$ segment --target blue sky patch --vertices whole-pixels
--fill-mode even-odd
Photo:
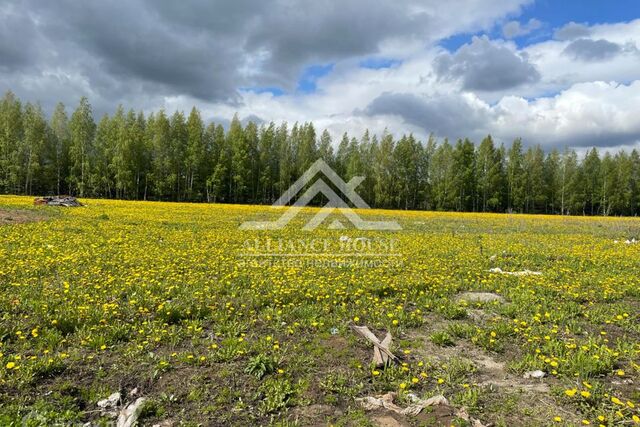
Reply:
[[[241,91],[248,92],[252,92],[260,94],[263,93],[270,93],[276,97],[281,96],[285,94],[284,90],[278,87],[261,87],[255,86],[257,87],[244,87],[240,88]]]
[[[536,18],[549,26],[552,29],[563,26],[569,22],[586,23],[590,25],[608,23],[626,22],[636,18],[640,18],[640,3],[636,0],[614,0],[610,1],[602,0],[565,0],[561,1],[553,0],[539,0],[534,3],[524,8],[523,13],[518,18],[521,22],[525,22],[532,18]]]
[[[328,74],[332,71],[334,67],[334,62],[329,64],[320,64],[309,66],[304,69],[302,74],[298,81],[297,91],[307,93],[315,92],[316,88],[316,83],[318,79]]]
[[[360,62],[359,66],[363,68],[374,69],[390,68],[401,64],[402,61],[389,58],[381,58],[371,57],[373,58],[368,58]]]
[[[525,7],[520,15],[507,17],[489,30],[472,33],[458,34],[440,41],[439,45],[451,52],[470,42],[473,36],[488,35],[491,39],[504,38],[502,27],[505,23],[515,19],[524,25],[532,18],[541,21],[541,27],[524,36],[514,38],[513,40],[519,48],[553,38],[553,31],[571,22],[582,23],[589,25],[624,22],[640,18],[640,0],[616,0],[612,1],[598,0],[539,0]]]

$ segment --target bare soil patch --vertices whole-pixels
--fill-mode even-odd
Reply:
[[[34,210],[21,210],[1,209],[0,207],[0,225],[17,224],[31,222],[42,221],[46,219],[46,215]]]

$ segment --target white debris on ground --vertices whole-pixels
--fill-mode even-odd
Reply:
[[[121,400],[122,396],[119,392],[114,392],[108,397],[97,402],[97,405],[100,409],[102,415],[116,417],[117,415],[116,427],[130,427],[134,426],[141,412],[144,403],[147,399],[143,397],[139,397],[133,402],[127,405]],[[134,388],[129,394],[129,396],[133,396],[138,393],[138,389]],[[123,406],[118,413],[118,406],[123,405]]]
[[[438,395],[425,400],[418,399],[406,408],[402,408],[394,403],[392,402],[396,396],[395,392],[390,392],[383,395],[375,396],[368,396],[361,398],[356,398],[356,402],[360,404],[365,410],[374,410],[382,408],[392,411],[398,414],[415,416],[428,406],[445,405],[449,404],[448,400],[443,395]]]
[[[523,378],[528,379],[532,378],[539,379],[544,378],[546,374],[542,371],[540,370],[536,370],[534,371],[530,371],[526,372],[523,376]]]
[[[481,303],[490,302],[494,302],[496,301],[502,303],[505,301],[503,297],[497,294],[486,292],[467,292],[460,294],[457,298],[458,301],[477,302],[483,302]]]
[[[441,405],[450,406],[449,401],[442,395],[437,395],[427,399],[421,399],[411,392],[406,396],[413,402],[404,409],[393,403],[396,393],[390,392],[383,395],[373,396],[368,396],[361,398],[356,398],[356,402],[360,404],[365,410],[387,409],[400,415],[411,416],[417,416],[424,408]],[[474,427],[486,427],[483,423],[476,419],[470,417],[464,406],[455,412],[455,416],[468,422]]]
[[[116,427],[132,427],[136,422],[141,412],[143,405],[146,400],[144,397],[140,397],[134,402],[130,404],[121,410],[116,423]]]
[[[627,244],[635,244],[639,242],[639,241],[634,238],[630,239],[628,239],[622,242],[622,243]],[[614,240],[615,245],[621,242],[618,240]]]
[[[497,267],[496,268],[492,268],[488,270],[489,272],[499,274],[518,276],[538,275],[542,275],[544,273],[537,271],[532,271],[527,269],[520,271],[516,271],[512,272],[504,271],[501,268]]]
[[[117,407],[119,406],[121,398],[121,394],[118,392],[114,392],[109,396],[105,399],[103,399],[97,402],[97,405],[100,409],[101,414],[105,416],[113,417],[117,416]]]
[[[119,401],[120,401],[121,396],[119,392],[116,392],[111,394],[108,398],[98,401],[97,404],[100,408],[111,408],[117,406]]]
[[[73,207],[80,207],[85,206],[74,197],[68,196],[57,196],[55,197],[41,197],[34,199],[34,205],[39,206],[50,206]]]

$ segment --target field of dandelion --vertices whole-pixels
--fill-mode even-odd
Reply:
[[[0,425],[107,424],[115,419],[96,403],[119,391],[122,406],[142,395],[147,399],[138,420],[143,425],[402,425],[465,425],[465,413],[486,425],[639,425],[640,421],[640,244],[624,242],[640,236],[640,219],[378,211],[358,211],[363,218],[399,221],[402,231],[333,230],[322,227],[310,232],[300,228],[315,212],[309,208],[282,230],[243,230],[238,227],[246,220],[275,219],[282,213],[270,207],[87,200],[84,208],[33,207],[31,198],[2,196],[0,205]],[[330,242],[393,239],[393,245],[375,256],[381,263],[353,263],[351,255],[336,251],[306,254],[304,263],[274,262],[279,257],[246,257],[260,251],[252,242],[303,241],[311,236]],[[449,405],[426,408],[415,418],[384,410],[366,411],[355,399],[396,392],[395,403],[404,408],[412,397],[446,396]],[[372,347],[352,332],[352,325],[366,325],[381,338],[388,330],[395,337],[391,349],[402,361],[385,369],[370,366]],[[469,302],[458,297],[468,291],[492,293],[502,298],[487,302]],[[544,378],[524,378],[525,372],[544,371]],[[542,273],[520,276],[500,273],[525,270]]]

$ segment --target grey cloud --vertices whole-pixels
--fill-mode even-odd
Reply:
[[[124,2],[117,7],[105,2],[67,2],[66,7],[60,8],[60,3],[46,7],[36,8],[43,33],[51,40],[61,41],[58,47],[63,55],[85,55],[99,62],[102,74],[107,74],[117,80],[142,85],[160,85],[165,93],[185,93],[196,98],[207,100],[220,99],[232,95],[234,88],[231,77],[238,64],[234,56],[223,46],[208,35],[185,29],[177,31],[140,3]],[[62,8],[66,11],[65,19],[60,20],[57,12]],[[92,79],[101,78],[85,72]]]
[[[594,40],[581,38],[572,42],[564,49],[563,54],[570,56],[575,59],[585,61],[601,61],[614,57],[622,51],[622,47],[615,43],[602,39]]]
[[[267,50],[269,54],[265,64],[268,70],[281,79],[275,83],[282,83],[282,78],[291,78],[291,73],[303,62],[331,62],[342,58],[376,53],[381,40],[414,34],[418,36],[428,34],[430,18],[426,13],[409,14],[406,2],[378,2],[373,8],[368,0],[351,0],[339,3],[308,2],[301,8],[299,3],[291,2],[278,13],[269,14],[261,17],[256,29],[247,40],[247,47],[254,51]]]
[[[161,19],[177,30],[192,29],[209,32],[214,31],[218,36],[234,38],[239,33],[248,31],[250,26],[257,21],[259,16],[269,13],[273,5],[273,1],[245,0],[189,0],[184,2],[149,0],[140,0],[145,8],[152,11]]]
[[[424,129],[426,133],[433,133],[439,136],[456,138],[479,135],[483,133],[483,127],[486,123],[488,118],[484,111],[473,107],[462,97],[457,95],[422,97],[406,93],[384,93],[375,99],[364,109],[363,113],[368,116],[383,115],[396,115],[401,117],[408,123]]]
[[[10,72],[30,65],[34,61],[35,57],[38,52],[35,48],[35,24],[25,13],[9,3],[10,4],[0,5],[0,71]]]
[[[134,99],[134,106],[171,96],[186,95],[207,102],[224,102],[233,104],[237,99],[237,87],[280,86],[286,89],[294,88],[304,66],[377,53],[382,42],[398,38],[427,39],[433,31],[428,12],[417,12],[418,0],[382,1],[372,8],[367,0],[348,0],[341,2],[310,2],[301,7],[299,3],[286,0],[211,0],[165,1],[143,0],[117,0],[109,2],[82,2],[63,0],[54,3],[35,0],[9,0],[0,6],[0,87],[29,79],[31,87],[12,87],[17,92],[30,93],[31,89],[51,80],[51,70],[85,81],[84,89],[73,96],[89,95],[92,102],[119,103]],[[47,92],[37,96],[48,105]]]
[[[519,137],[523,139],[523,143],[528,144],[539,143],[544,146],[549,147],[562,147],[585,148],[595,147],[604,148],[627,146],[637,144],[640,140],[640,132],[633,130],[626,132],[609,129],[592,130],[588,133],[582,132],[578,129],[568,135],[559,136],[555,134],[543,134],[538,130],[529,130],[517,129],[506,134],[497,136],[505,140],[512,140]]]
[[[534,18],[531,18],[526,24],[522,24],[518,21],[510,21],[505,24],[502,28],[502,32],[505,38],[510,39],[523,36],[528,34],[542,27],[542,22]]]
[[[561,142],[564,145],[575,147],[614,147],[626,145],[632,145],[640,142],[640,132],[635,131],[625,132],[607,130],[573,137]]]
[[[572,21],[562,27],[555,30],[554,35],[554,39],[563,41],[567,40],[573,40],[577,38],[588,37],[591,33],[591,29],[587,25],[576,23]]]
[[[516,87],[526,83],[536,83],[540,78],[540,74],[533,65],[529,63],[526,56],[517,54],[506,47],[498,45],[490,41],[487,37],[474,37],[471,43],[460,47],[454,54],[446,53],[436,58],[433,67],[440,78],[452,80],[460,79],[464,89],[482,91],[497,91]]]

